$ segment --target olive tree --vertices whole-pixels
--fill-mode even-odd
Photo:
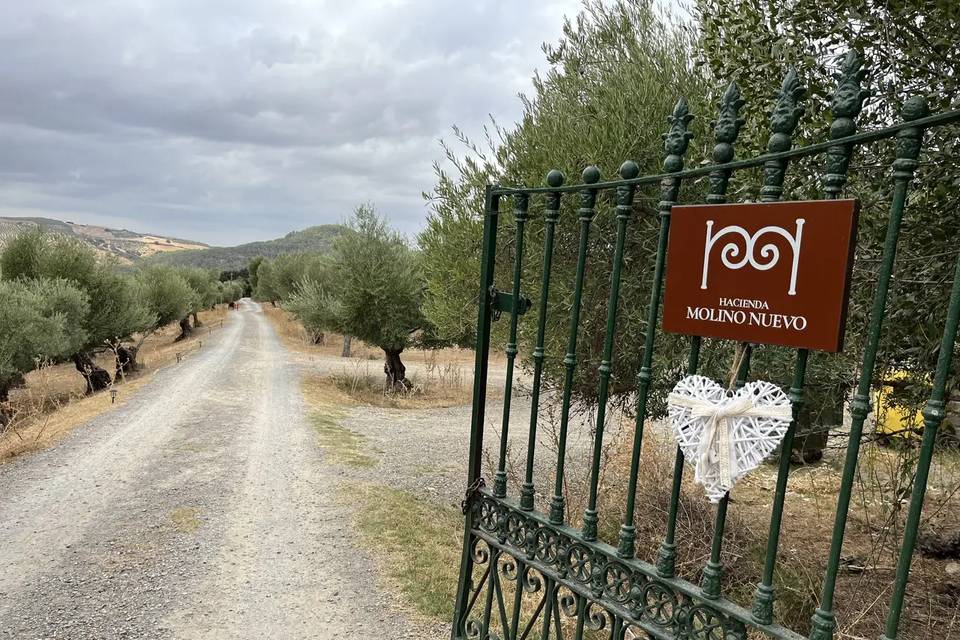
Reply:
[[[207,309],[216,304],[219,294],[219,290],[217,286],[217,279],[214,273],[203,268],[191,267],[180,267],[177,272],[188,284],[195,294],[191,299],[191,304],[187,314],[182,317],[179,321],[181,332],[176,340],[182,340],[189,336],[192,332],[193,327],[200,327],[201,323],[197,314],[202,310]],[[193,322],[192,327],[190,321],[192,316]]]
[[[197,294],[184,277],[175,268],[161,265],[153,265],[140,270],[137,277],[142,293],[143,299],[153,318],[151,325],[143,334],[140,343],[151,333],[161,327],[173,322],[179,322],[191,312],[189,311],[198,305]]]
[[[154,318],[144,299],[140,284],[133,275],[119,271],[113,264],[104,264],[99,267],[97,275],[88,290],[91,298],[90,325],[97,327],[104,342],[115,354],[116,375],[124,375],[135,371],[138,367],[137,361],[138,345],[131,343],[135,333],[143,333],[152,325]],[[94,308],[94,303],[99,303],[98,307]]]
[[[314,344],[322,343],[325,331],[344,333],[343,312],[342,306],[334,294],[331,282],[312,278],[304,278],[298,285],[296,291],[283,304],[283,308],[295,316],[309,333]]]
[[[544,73],[533,77],[533,94],[522,98],[524,113],[518,124],[496,131],[489,149],[473,145],[458,132],[464,149],[446,146],[450,169],[438,167],[435,187],[427,196],[430,210],[425,230],[418,237],[426,283],[425,313],[441,338],[467,346],[473,346],[479,278],[484,184],[543,185],[548,171],[560,169],[570,183],[578,182],[585,166],[598,165],[603,179],[615,179],[622,161],[632,159],[646,175],[661,171],[666,120],[682,95],[691,112],[700,116],[689,125],[694,133],[689,156],[708,157],[712,142],[707,125],[715,111],[714,89],[705,72],[692,64],[696,37],[656,11],[653,1],[627,0],[608,3],[587,3],[579,16],[566,23],[561,41],[545,48],[548,65]],[[628,401],[642,356],[647,317],[659,225],[656,188],[638,189],[627,239],[611,390],[617,401]],[[595,401],[616,228],[612,193],[601,192],[590,234],[588,267],[584,287],[574,391],[585,402]],[[576,194],[563,197],[553,259],[546,338],[545,382],[555,385],[563,379],[570,304],[575,278],[579,231]],[[532,197],[525,241],[523,295],[538,300],[544,236],[543,199]],[[670,335],[659,336],[651,409],[658,412],[686,354],[685,339]],[[512,201],[502,199],[495,286],[510,291],[514,259]],[[537,313],[521,316],[520,356],[527,359],[533,351]],[[691,182],[681,195],[690,202],[702,198],[703,185]],[[494,341],[505,343],[503,322],[494,324]]]
[[[128,276],[120,273],[114,263],[98,255],[92,247],[70,237],[33,230],[19,234],[8,241],[0,255],[0,264],[3,279],[64,279],[83,291],[89,301],[87,312],[76,320],[87,338],[70,357],[86,382],[88,392],[94,392],[107,387],[111,382],[111,375],[96,363],[92,356],[98,351],[108,348],[117,353],[117,364],[121,366],[120,343],[151,325],[152,317],[142,300],[135,282]]]
[[[281,255],[271,260],[262,259],[257,268],[257,284],[254,294],[259,301],[269,301],[275,306],[277,302],[282,302],[291,296],[303,279],[325,269],[325,260],[322,256],[300,253]]]
[[[286,306],[312,330],[331,330],[355,337],[383,350],[385,358],[384,370],[388,384],[393,388],[406,389],[409,385],[401,355],[411,342],[412,335],[426,325],[421,310],[423,282],[418,257],[399,234],[389,228],[385,220],[371,205],[361,205],[356,209],[345,233],[334,241],[326,284],[309,278],[300,282]]]
[[[34,369],[39,362],[62,360],[79,351],[89,338],[82,326],[82,320],[89,311],[89,302],[85,293],[73,284],[63,279],[19,279],[0,281],[0,426],[7,425],[9,414],[6,405],[10,389],[22,383],[24,374]]]
[[[237,301],[244,297],[245,285],[243,281],[239,280],[229,280],[218,283],[218,303],[229,304],[231,308],[235,305]]]
[[[251,291],[254,292],[257,290],[259,274],[259,269],[264,260],[264,256],[256,256],[250,260],[247,267],[249,286]]]
[[[853,50],[864,63],[863,86],[872,93],[857,121],[860,128],[876,128],[902,121],[905,101],[912,96],[924,96],[933,111],[950,109],[960,98],[960,50],[957,46],[960,15],[953,0],[935,0],[919,3],[892,3],[876,0],[852,3],[841,0],[784,4],[739,0],[697,0],[696,9],[700,25],[699,57],[716,77],[736,80],[743,94],[748,120],[765,126],[764,109],[771,84],[790,66],[795,67],[807,91],[806,112],[793,136],[800,143],[821,142],[829,126],[829,105],[843,53]],[[878,358],[880,379],[891,369],[905,373],[890,398],[915,408],[924,400],[937,357],[960,228],[958,215],[960,172],[954,159],[960,146],[960,126],[955,124],[926,131],[921,162],[901,229],[897,264]],[[822,413],[833,413],[832,420],[817,420],[828,426],[839,423],[838,409],[856,377],[889,215],[892,143],[859,147],[847,192],[861,202],[859,232],[844,355],[812,359],[808,372],[811,400],[822,398]],[[795,163],[788,172],[785,199],[819,197],[821,167],[813,159]],[[789,370],[789,353],[766,347],[754,355],[754,373],[781,381]],[[763,150],[768,134],[763,127],[746,127],[737,146],[746,154]],[[747,185],[740,185],[747,197],[756,192]],[[952,374],[949,387],[957,388],[957,373]],[[950,429],[940,431],[950,439]]]

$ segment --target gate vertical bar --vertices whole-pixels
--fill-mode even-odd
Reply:
[[[676,449],[670,502],[668,510],[668,517],[665,536],[658,551],[656,563],[657,573],[662,577],[672,578],[675,574],[676,552],[675,536],[680,494],[682,485],[682,477],[684,469],[684,454],[679,445]],[[691,348],[689,353],[686,374],[691,375],[697,372],[702,341],[701,336],[694,336],[691,340]]]
[[[526,193],[519,193],[514,196],[515,242],[515,251],[512,286],[513,308],[510,315],[509,337],[506,347],[506,377],[504,389],[503,411],[498,463],[498,468],[495,474],[493,492],[496,497],[506,497],[506,460],[508,441],[514,367],[517,351],[517,330],[519,317],[520,293],[525,225],[528,213],[529,197]]]
[[[531,410],[524,481],[521,487],[519,506],[524,511],[532,510],[534,506],[534,492],[533,475],[542,373],[545,355],[544,350],[547,307],[549,300],[549,287],[556,225],[559,219],[561,196],[560,192],[551,192],[546,195],[544,251],[537,328],[536,345],[533,352],[534,367],[531,396]],[[551,170],[547,176],[547,185],[557,188],[563,185],[564,174],[558,170]]]
[[[723,94],[717,120],[713,123],[716,143],[712,153],[713,162],[719,166],[710,173],[709,181],[710,187],[706,200],[708,204],[724,204],[727,200],[726,195],[732,170],[721,167],[734,159],[734,144],[745,121],[739,117],[739,111],[745,103],[738,86],[735,82],[731,82]],[[684,454],[679,445],[676,449],[667,524],[665,537],[658,552],[657,561],[658,574],[664,577],[673,577],[675,572],[676,547],[675,542],[676,523],[684,466]],[[686,371],[687,375],[695,374],[698,368],[702,339],[699,335],[691,338],[691,346]]]
[[[806,95],[806,88],[801,85],[795,68],[791,67],[785,76],[778,95],[777,102],[771,115],[770,121],[772,133],[768,141],[767,152],[772,153],[788,151],[792,146],[792,137],[805,110],[801,102]],[[786,171],[789,161],[785,159],[764,162],[763,172],[764,176],[759,198],[761,202],[773,202],[781,200]],[[743,377],[737,376],[737,387],[742,386],[750,367],[754,347],[749,343],[744,343],[741,367],[744,373]]]
[[[960,319],[960,254],[958,254],[948,312],[942,337],[934,382],[930,397],[923,411],[924,423],[923,438],[912,490],[911,500],[898,562],[889,612],[886,622],[885,633],[881,640],[896,640],[912,558],[918,532],[928,477],[939,427],[946,417],[945,405],[946,385],[950,372]]]
[[[635,426],[630,475],[628,484],[626,509],[619,536],[618,556],[631,559],[635,552],[635,538],[634,515],[637,484],[648,393],[652,380],[652,358],[662,289],[671,211],[679,195],[681,180],[675,177],[665,177],[661,183],[661,199],[658,205],[660,224],[656,260],[651,291],[641,368],[637,374],[638,384]],[[666,155],[663,165],[664,172],[675,173],[683,170],[684,163],[683,158],[693,134],[686,129],[694,116],[690,114],[687,101],[681,96],[668,120],[670,126],[668,132],[664,134],[664,148]]]
[[[764,565],[761,581],[755,591],[751,609],[751,614],[754,620],[762,624],[772,624],[775,595],[773,580],[778,549],[792,448],[797,425],[804,400],[804,384],[809,350],[800,348],[797,353],[793,378],[788,394],[791,403],[792,419],[782,442],[778,467],[778,473],[774,496],[774,500],[768,534]]]
[[[620,185],[616,192],[616,210],[617,228],[609,297],[602,360],[599,370],[598,408],[595,429],[595,438],[592,459],[588,505],[584,513],[582,532],[585,540],[592,541],[597,540],[597,499],[603,436],[605,424],[609,382],[612,372],[613,345],[615,334],[623,256],[628,222],[632,214],[634,193],[637,188],[633,185]],[[634,161],[625,161],[618,171],[622,179],[633,179],[639,175],[639,167]]]
[[[471,532],[474,513],[470,503],[470,492],[481,479],[483,433],[491,323],[492,317],[490,291],[493,282],[496,248],[496,234],[499,215],[499,196],[494,194],[492,186],[487,184],[484,199],[484,213],[477,329],[473,396],[468,466],[468,492],[465,502],[464,538],[454,616],[452,639],[462,638],[465,633],[463,627],[472,579],[473,566]]]
[[[701,588],[704,596],[711,599],[716,599],[720,597],[722,584],[723,570],[721,559],[723,536],[725,529],[727,512],[730,496],[728,490],[718,503],[715,518],[710,557],[702,572]],[[749,369],[749,344],[741,353],[735,375],[731,385],[731,389],[739,389],[745,385]]]
[[[550,507],[550,523],[556,525],[564,524],[565,502],[563,488],[566,440],[569,418],[574,371],[576,366],[576,353],[583,285],[585,276],[590,227],[595,213],[597,190],[589,186],[596,183],[600,180],[600,172],[597,167],[591,166],[584,169],[582,176],[584,188],[580,193],[580,206],[579,211],[580,231],[577,270],[570,315],[570,331],[566,354],[564,358],[565,374],[561,410],[561,422],[558,443],[558,452],[554,492]]]
[[[793,378],[788,394],[792,410],[792,420],[781,444],[777,479],[767,541],[767,546],[761,580],[755,591],[751,611],[754,620],[764,624],[772,624],[775,593],[773,586],[787,485],[790,469],[790,459],[802,409],[805,401],[805,380],[809,351],[798,348]],[[833,120],[829,136],[834,139],[854,134],[856,130],[855,119],[862,109],[863,102],[869,94],[860,87],[865,74],[860,57],[852,51],[846,55],[831,106]],[[824,178],[826,199],[838,199],[847,180],[849,163],[853,150],[851,146],[838,145],[828,150],[826,165],[827,172]]]
[[[901,224],[905,208],[908,186],[918,165],[922,134],[920,127],[902,129],[897,135],[897,157],[893,164],[894,191],[881,264],[870,319],[870,323],[857,390],[851,403],[852,420],[847,451],[844,464],[827,567],[821,594],[821,603],[811,620],[811,640],[832,640],[835,623],[833,600],[842,547],[864,422],[870,410],[870,392],[891,278],[894,266]],[[910,99],[904,106],[902,115],[907,122],[926,116],[929,110],[924,99]]]
[[[744,120],[739,117],[739,110],[745,103],[736,84],[731,82],[723,96],[719,115],[715,124],[716,144],[713,151],[713,161],[718,164],[730,162],[734,156],[734,144]],[[704,596],[713,599],[720,597],[723,568],[721,562],[721,555],[729,495],[727,494],[721,500],[717,508],[710,557],[703,571],[701,586]],[[729,169],[717,168],[711,175],[711,192],[707,197],[708,204],[720,204],[726,202],[726,192],[730,174]],[[742,360],[738,378],[741,372],[745,373]],[[683,478],[679,477],[674,480],[678,482]],[[676,492],[679,498],[679,486]]]

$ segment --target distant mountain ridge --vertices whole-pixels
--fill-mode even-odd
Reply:
[[[279,255],[293,253],[326,253],[334,240],[344,232],[345,227],[337,224],[320,225],[289,233],[278,239],[253,242],[232,247],[215,247],[198,242],[151,234],[142,234],[124,229],[115,229],[93,225],[84,225],[47,218],[33,217],[0,217],[0,246],[6,238],[26,229],[39,227],[51,232],[71,236],[89,244],[102,253],[112,255],[125,264],[137,263],[203,267],[222,271],[243,269],[255,256],[273,258]]]
[[[344,232],[345,227],[338,224],[328,224],[309,227],[300,231],[293,231],[282,237],[273,240],[253,242],[232,247],[211,247],[204,249],[179,251],[152,256],[148,262],[184,266],[191,266],[223,270],[238,270],[247,266],[250,260],[258,256],[273,258],[283,254],[300,253],[328,253],[333,241]]]
[[[8,237],[27,229],[39,227],[47,231],[74,237],[92,246],[101,253],[114,256],[122,263],[133,263],[153,255],[186,250],[205,250],[208,245],[200,242],[169,237],[156,234],[143,234],[124,229],[117,229],[94,225],[80,224],[42,217],[0,217],[0,244]]]

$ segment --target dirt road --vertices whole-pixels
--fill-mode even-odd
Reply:
[[[413,638],[430,637],[401,615],[391,597],[379,589],[369,556],[355,547],[348,507],[335,501],[338,471],[325,463],[304,415],[296,370],[257,305],[245,302],[224,328],[180,364],[162,370],[126,404],[86,425],[55,447],[0,467],[0,638]]]

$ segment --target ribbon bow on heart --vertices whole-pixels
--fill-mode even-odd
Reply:
[[[758,381],[748,383],[731,397],[727,397],[722,387],[708,378],[695,375],[683,378],[668,396],[668,410],[677,440],[686,457],[695,463],[695,481],[703,485],[710,500],[717,503],[741,477],[754,468],[779,444],[792,419],[792,408],[789,400],[780,388],[768,382]]]

